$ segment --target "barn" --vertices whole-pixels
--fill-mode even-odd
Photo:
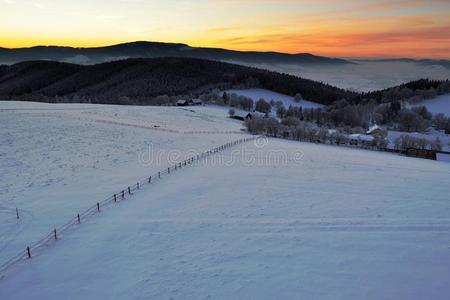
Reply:
[[[188,106],[189,104],[190,103],[186,100],[181,99],[177,101],[176,104],[178,106]]]
[[[243,121],[255,118],[261,118],[266,116],[265,114],[258,112],[250,112],[238,111],[232,116],[231,116],[232,118]]]
[[[250,113],[246,112],[238,111],[234,113],[235,114],[231,116],[231,117],[238,120],[244,121],[248,119],[251,119],[251,117]]]

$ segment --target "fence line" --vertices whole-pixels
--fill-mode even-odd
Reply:
[[[78,213],[66,223],[59,227],[54,229],[47,235],[30,245],[23,251],[12,257],[0,266],[0,275],[8,270],[16,264],[24,260],[28,259],[37,254],[43,249],[62,237],[63,237],[65,232],[77,225],[82,223],[87,220],[91,216],[101,212],[101,209],[106,207],[112,204],[123,200],[132,195],[132,193],[140,189],[147,184],[151,184],[155,181],[160,179],[164,175],[176,170],[192,164],[218,152],[239,144],[255,139],[257,137],[250,137],[230,142],[206,151],[202,152],[163,170],[155,173],[147,177],[137,181],[135,184],[129,186],[122,190],[99,202],[80,213]]]

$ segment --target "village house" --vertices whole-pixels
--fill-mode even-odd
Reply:
[[[366,132],[367,135],[373,135],[371,136],[381,135],[383,131],[383,129],[379,126],[375,124],[371,126],[370,126]]]
[[[177,101],[176,104],[178,106],[188,106],[189,104],[189,102],[187,100],[181,99]]]
[[[261,118],[267,116],[263,113],[257,112],[249,112],[241,111],[237,111],[233,114],[235,115],[229,116],[232,118],[243,121],[255,118]]]

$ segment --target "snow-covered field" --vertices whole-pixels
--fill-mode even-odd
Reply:
[[[38,255],[15,266],[0,281],[0,299],[325,299],[447,299],[450,292],[450,164],[378,152],[273,139],[262,139],[223,151],[191,167],[174,172],[152,185],[147,185],[129,199],[111,206],[73,230]],[[246,136],[238,133],[243,123],[226,118],[227,109],[219,107],[141,107],[0,102],[0,205],[0,263],[69,219],[76,213],[141,178],[191,154]],[[17,222],[13,210],[16,206],[22,209],[22,218]]]
[[[450,117],[450,94],[446,95],[444,95],[428,100],[419,103],[412,106],[426,106],[429,111],[434,115],[435,114],[442,113],[448,117]]]
[[[193,108],[116,106],[81,104],[50,104],[27,102],[0,102],[0,265],[12,256],[21,251],[29,244],[44,236],[54,228],[60,226],[80,212],[140,179],[190,155],[194,152],[204,151],[226,142],[242,138],[242,134],[228,132],[239,132],[242,127],[242,122],[229,120],[226,109],[217,107],[197,107]],[[15,207],[20,209],[21,219],[17,222],[15,214]]]
[[[244,96],[250,98],[255,102],[259,100],[259,99],[263,99],[269,102],[272,100],[277,101],[281,101],[286,108],[287,108],[291,105],[295,107],[297,106],[301,106],[304,108],[318,108],[323,106],[321,104],[305,100],[303,100],[296,102],[293,97],[283,94],[275,92],[265,89],[254,88],[252,89],[232,89],[224,91],[230,94],[236,94],[240,96]]]
[[[30,261],[24,261],[0,281],[0,299],[7,299],[231,299],[447,299],[450,292],[450,201],[450,164],[362,150],[270,139],[246,144],[224,151],[190,168],[185,168],[136,193],[131,200],[121,202],[91,219]]]

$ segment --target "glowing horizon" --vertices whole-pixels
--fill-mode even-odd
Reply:
[[[201,0],[167,1],[123,0],[81,0],[77,1],[61,0],[0,0],[0,47],[11,48],[50,45],[82,47],[95,47],[135,41],[153,41],[183,43],[197,47],[215,47],[247,51],[273,51],[289,53],[308,53],[337,57],[369,57],[373,58],[398,57],[450,59],[450,0],[349,0],[345,1],[331,0]]]

